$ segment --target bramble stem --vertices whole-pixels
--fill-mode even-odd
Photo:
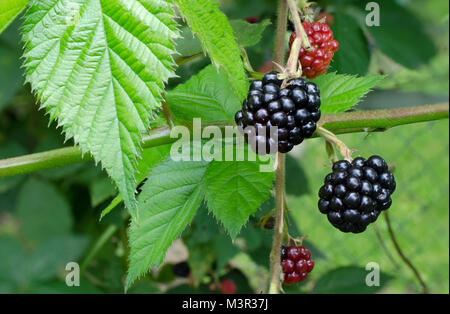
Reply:
[[[441,104],[410,107],[398,109],[365,111],[334,114],[324,114],[318,125],[336,134],[341,134],[361,132],[380,132],[396,126],[435,120],[446,119],[449,117],[449,103],[441,103]],[[69,165],[81,162],[94,160],[90,154],[82,155],[81,150],[77,146],[72,146],[48,151],[0,160],[0,178],[5,177],[29,173],[52,168]],[[143,137],[142,148],[149,148],[169,144],[174,142],[178,139],[170,137],[170,128],[166,126],[155,128],[150,130],[148,134]],[[234,121],[206,121],[202,123],[202,128],[214,125],[223,129],[227,126],[235,126]],[[179,122],[178,124],[184,125],[192,130],[192,122]],[[314,137],[318,136],[317,132]]]
[[[384,215],[388,229],[389,235],[392,241],[397,252],[403,261],[412,271],[419,282],[422,288],[422,293],[427,294],[429,293],[429,290],[426,284],[422,278],[419,272],[413,264],[406,256],[403,252],[396,238],[392,228],[388,211],[384,211]]]
[[[270,268],[271,272],[270,277],[269,294],[276,294],[279,292],[280,288],[281,260],[280,258],[281,254],[281,248],[284,232],[283,228],[284,224],[285,190],[285,154],[281,153],[277,154],[278,163],[275,172],[275,201],[276,205],[275,216],[275,223],[272,247],[270,255]]]
[[[275,222],[273,239],[271,252],[270,255],[270,280],[268,293],[273,294],[277,294],[280,289],[281,261],[280,256],[281,246],[283,238],[284,217],[285,179],[285,155],[281,153],[277,153],[277,166],[275,172],[275,200],[276,204],[275,211]],[[278,24],[276,35],[276,43],[281,42],[281,38],[283,38],[283,45],[276,46],[275,57],[276,55],[275,63],[283,64],[285,51],[284,39],[286,31],[287,23],[287,0],[278,0],[279,9],[278,12],[279,12],[277,24]]]
[[[277,23],[277,27],[276,31],[275,42],[274,61],[280,64],[284,64],[285,52],[285,34],[287,26],[287,22],[288,8],[286,0],[278,0],[278,6],[277,17],[278,15]]]

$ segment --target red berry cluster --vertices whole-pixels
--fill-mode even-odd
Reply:
[[[309,51],[301,47],[299,55],[299,60],[302,66],[304,76],[311,79],[326,72],[335,52],[340,47],[337,41],[333,39],[333,32],[327,24],[316,22],[312,23],[308,22],[303,22],[302,24],[309,39],[311,46],[311,50]],[[297,36],[294,31],[290,38],[290,47]]]
[[[291,246],[287,247],[282,247],[281,252],[281,263],[282,271],[284,275],[284,284],[291,284],[304,281],[307,277],[309,273],[313,270],[314,266],[314,262],[311,258],[311,254],[309,250],[303,246]]]

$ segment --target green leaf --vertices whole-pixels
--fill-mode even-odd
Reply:
[[[205,196],[209,209],[224,226],[234,239],[242,227],[247,221],[250,215],[254,214],[261,204],[269,198],[274,176],[273,172],[261,172],[259,163],[248,161],[211,161],[205,174],[205,181],[204,183],[206,191]]]
[[[17,216],[21,223],[22,231],[27,240],[35,244],[37,244],[52,237],[66,235],[71,233],[73,224],[73,219],[70,207],[66,199],[64,199],[54,186],[48,183],[34,179],[29,179],[21,188],[18,196],[17,211]]]
[[[370,62],[370,55],[369,46],[366,38],[357,21],[350,15],[343,13],[336,13],[334,16],[334,22],[332,26],[334,37],[339,43],[339,48],[336,52],[331,65],[331,69],[336,71],[341,74],[364,75],[367,73]]]
[[[217,71],[211,64],[185,83],[177,86],[175,89],[167,93],[166,99],[173,114],[177,119],[186,121],[200,117],[204,120],[232,120],[236,111],[238,111],[240,106],[240,101],[233,91],[232,87],[229,82],[225,73],[221,70]]]
[[[380,8],[380,26],[367,27],[367,30],[373,38],[376,44],[382,52],[398,63],[408,68],[415,69],[422,65],[427,64],[436,53],[436,48],[431,38],[425,32],[425,25],[409,11],[403,7],[399,5],[394,1],[384,1]]]
[[[314,293],[329,294],[365,294],[376,293],[386,285],[393,277],[380,271],[380,286],[366,286],[366,276],[370,273],[363,268],[352,266],[346,266],[348,267],[343,267],[332,270],[322,276],[317,282],[313,290]]]
[[[206,169],[207,162],[176,162],[169,159],[154,168],[145,185],[138,199],[138,204],[141,217],[138,225],[133,221],[130,227],[129,236],[130,254],[129,259],[130,263],[126,283],[127,290],[135,280],[146,273],[150,267],[159,265],[163,260],[165,253],[174,239],[178,237],[192,219],[201,203],[204,195],[203,187],[200,183]]]
[[[192,31],[201,41],[204,49],[209,55],[213,64],[224,70],[237,95],[242,99],[246,96],[248,83],[243,64],[240,54],[240,50],[235,39],[232,28],[226,16],[220,11],[218,3],[214,0],[175,0],[174,2],[178,5],[180,12],[184,16]]]
[[[178,34],[170,0],[130,0],[126,1],[110,0],[75,0],[68,4],[61,0],[35,0],[27,13],[23,28],[23,37],[26,43],[24,54],[27,80],[51,119],[57,119],[67,138],[73,138],[84,152],[90,152],[102,165],[115,182],[133,218],[137,220],[137,205],[135,199],[135,174],[137,166],[137,158],[141,152],[141,134],[146,132],[153,111],[159,108],[164,84],[169,78],[174,76],[172,55],[174,51],[173,40]]]
[[[160,162],[163,161],[168,154],[170,150],[170,145],[164,145],[146,149],[145,148],[142,154],[142,158],[139,162],[137,167],[136,180],[137,184],[140,184],[149,174],[152,168]],[[101,215],[100,220],[109,213],[124,200],[120,194],[115,197],[107,207],[102,211]]]
[[[2,0],[1,2],[0,13],[0,35],[27,6],[28,0]]]
[[[321,92],[321,109],[322,113],[336,113],[343,112],[350,109],[358,103],[362,97],[373,89],[384,77],[379,75],[375,76],[360,77],[345,75],[338,75],[335,73],[329,73],[320,76],[312,81],[317,84]]]
[[[268,25],[272,24],[269,19],[264,20],[259,23],[250,23],[244,20],[240,19],[241,20],[235,20],[229,21],[234,31],[238,44],[244,47],[250,47],[255,45],[262,39],[262,34]]]

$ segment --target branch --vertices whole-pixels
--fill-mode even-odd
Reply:
[[[429,290],[426,284],[422,278],[419,272],[409,259],[406,256],[403,252],[396,238],[392,228],[389,215],[387,211],[384,212],[384,217],[385,217],[388,229],[389,235],[392,241],[397,252],[403,261],[413,272],[415,276],[419,282],[422,288],[422,292],[425,294],[429,294]]]
[[[276,204],[275,211],[275,222],[273,239],[271,252],[269,257],[270,261],[270,280],[268,292],[272,294],[278,293],[280,289],[281,262],[280,257],[284,223],[283,221],[284,211],[285,179],[285,154],[277,153],[277,164],[275,172],[275,200]],[[284,44],[287,24],[287,12],[288,0],[278,0],[278,7],[279,5],[276,36],[275,57],[274,64],[284,64],[284,57],[286,48]]]
[[[333,114],[324,114],[318,125],[331,131],[336,134],[341,134],[359,132],[369,132],[384,131],[395,126],[449,118],[449,102],[440,104],[397,109],[367,111]],[[28,173],[93,160],[92,156],[89,154],[82,155],[81,150],[77,147],[67,147],[40,153],[0,160],[0,178]],[[178,139],[170,137],[170,128],[166,126],[152,129],[143,139],[143,148],[149,148],[172,143]],[[225,126],[235,126],[234,121],[208,121],[201,124],[203,128],[214,125],[224,129]],[[180,124],[192,129],[192,123],[184,122]]]

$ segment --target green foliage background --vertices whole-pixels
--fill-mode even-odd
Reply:
[[[0,178],[0,293],[123,293],[128,253],[126,228],[128,224],[126,210],[121,205],[99,222],[100,213],[117,193],[113,183],[99,167],[90,162],[11,178]],[[430,104],[448,100],[448,2],[439,0],[381,1],[382,13],[381,27],[377,30],[365,28],[361,23],[364,0],[318,1],[334,18],[333,30],[341,45],[330,70],[343,74],[388,74],[379,89],[370,94],[356,109],[361,110]],[[398,187],[390,213],[395,231],[402,248],[419,270],[433,293],[449,293],[449,235],[449,129],[448,120],[394,128],[383,133],[344,135],[342,139],[364,157],[377,152],[394,164]],[[287,293],[333,292],[380,293],[416,293],[421,290],[412,273],[400,260],[389,239],[384,218],[362,235],[347,235],[334,230],[316,208],[316,192],[328,170],[323,141],[314,138],[289,154],[287,163],[288,201],[291,218],[290,233],[309,236],[305,244],[311,247],[316,267],[309,280],[300,286],[286,288]],[[159,270],[147,275],[130,289],[128,293],[206,293],[217,292],[213,284],[226,277],[236,281],[238,292],[259,292],[266,283],[271,232],[254,227],[258,220],[273,207],[273,198],[264,203],[233,242],[223,228],[208,211],[207,204],[201,205],[192,223],[181,236],[189,255],[169,253],[169,258]],[[28,84],[23,86],[23,74],[19,67],[21,51],[19,31],[20,20],[16,20],[0,36],[0,159],[69,145],[53,123],[48,129],[48,117],[38,110]],[[223,0],[218,3],[228,17],[240,43],[246,47],[254,69],[258,69],[271,59],[275,17],[275,0]],[[169,81],[168,103],[176,103],[175,118],[191,118],[183,88],[175,86],[203,70],[202,75],[208,78],[212,69],[209,58],[202,56],[179,67],[177,77]],[[229,73],[222,73],[221,90],[202,85],[202,96],[229,105],[223,110],[210,112],[212,120],[218,115],[228,119],[234,113],[228,109],[239,104],[236,96],[227,96],[233,87],[225,81]],[[180,33],[187,38],[177,41],[177,49],[184,57],[201,52],[201,43],[183,26]],[[368,288],[363,284],[364,268],[368,262],[379,262],[382,273],[382,288]],[[82,269],[81,287],[68,288],[64,282],[66,261],[78,261]],[[189,280],[174,277],[171,264],[187,259],[193,271]],[[263,25],[250,29],[242,26],[242,18],[258,15]],[[166,147],[158,151],[145,151],[154,163],[160,162],[167,151]],[[198,106],[207,110],[207,102],[199,102]],[[417,40],[410,40],[411,31],[415,32]],[[162,123],[160,115],[151,125]],[[375,41],[367,41],[367,31]],[[402,27],[402,21],[414,28]],[[261,36],[258,42],[248,40]]]

